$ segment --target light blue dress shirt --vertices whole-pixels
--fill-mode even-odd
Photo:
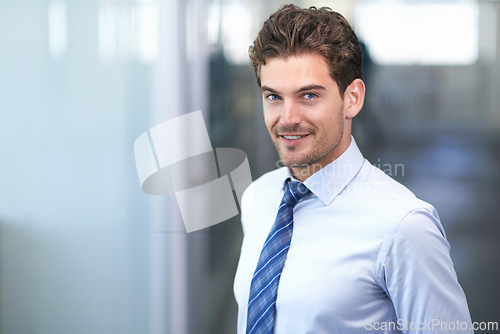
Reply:
[[[295,206],[293,236],[277,293],[275,334],[336,333],[473,333],[465,295],[458,282],[449,253],[450,248],[436,210],[429,204],[416,198],[414,194],[365,160],[352,137],[350,146],[340,157],[307,179],[304,183],[312,192]],[[243,195],[241,217],[244,235],[239,262],[234,283],[234,293],[239,307],[238,318],[238,334],[245,334],[248,299],[251,281],[264,242],[275,219],[283,193],[284,181],[291,176],[288,169],[284,167],[264,175],[250,185]]]

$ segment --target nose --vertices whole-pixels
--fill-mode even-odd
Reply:
[[[288,100],[283,103],[283,109],[281,117],[281,123],[286,124],[299,124],[301,121],[301,114],[299,106],[293,101]]]

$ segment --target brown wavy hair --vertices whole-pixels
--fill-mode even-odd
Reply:
[[[340,14],[327,7],[302,9],[291,4],[282,7],[266,20],[256,39],[249,48],[249,56],[259,86],[261,86],[260,74],[261,66],[266,64],[267,59],[278,57],[284,58],[312,53],[316,53],[324,57],[329,67],[331,77],[337,82],[342,97],[346,88],[354,79],[362,77],[362,50],[356,35],[346,19]]]

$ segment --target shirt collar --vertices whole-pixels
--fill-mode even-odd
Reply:
[[[326,205],[330,205],[335,198],[351,181],[357,174],[361,168],[364,162],[364,158],[358,147],[352,135],[349,147],[335,160],[306,179],[304,183],[311,191],[315,195]],[[283,176],[283,188],[285,180],[290,179],[295,180],[288,169],[285,166]]]

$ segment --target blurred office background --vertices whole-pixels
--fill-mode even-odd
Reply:
[[[242,235],[238,217],[201,231],[186,234],[174,199],[142,193],[137,177],[132,143],[143,132],[162,121],[202,108],[214,147],[238,147],[247,153],[254,179],[275,167],[278,159],[263,123],[259,94],[247,57],[247,49],[266,17],[286,2],[273,0],[90,0],[54,0],[36,1],[1,0],[0,11],[0,334],[172,333],[176,334],[235,333],[236,305],[231,291]],[[294,1],[299,6],[329,6],[343,13],[352,23],[367,49],[366,80],[368,91],[365,109],[355,122],[356,141],[371,161],[437,207],[452,247],[451,252],[459,279],[467,295],[473,321],[500,321],[500,287],[497,282],[500,253],[499,200],[500,130],[500,1],[399,1],[353,0],[309,1]]]

